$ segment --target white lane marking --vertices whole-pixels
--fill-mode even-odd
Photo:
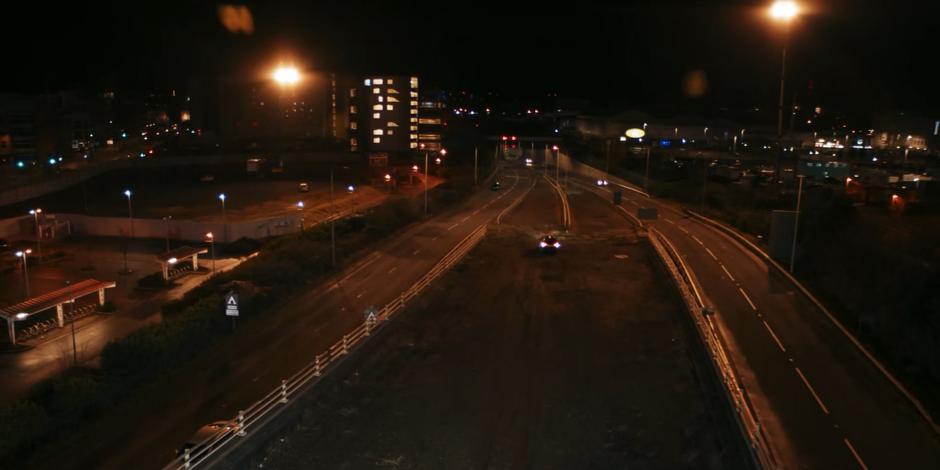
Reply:
[[[414,256],[419,254],[420,253],[420,249],[417,249],[413,251],[412,255]]]
[[[397,266],[393,267],[388,271],[388,274],[391,274],[397,270]]]
[[[356,299],[358,299],[362,297],[365,292],[363,292],[359,293],[356,297]]]
[[[481,211],[478,209],[474,211],[473,211],[472,215],[475,215],[479,213]]]
[[[447,228],[448,232],[459,225],[459,221],[458,223],[456,223]]]
[[[763,321],[764,326],[775,341],[780,349],[786,354],[786,350],[782,343],[775,333],[766,321]]]
[[[678,228],[686,234],[690,234],[688,230],[681,226],[678,226]]]
[[[738,287],[739,291],[751,307],[752,309],[756,311],[758,309],[755,305],[751,300],[747,294],[743,289],[744,288]]]
[[[698,238],[694,235],[690,235],[696,242],[703,246],[704,246],[704,243]]]
[[[461,221],[461,223],[467,221],[470,217],[471,216],[468,216],[464,217]]]
[[[795,369],[801,379],[825,414],[829,415],[829,412],[825,405],[817,394],[800,369],[797,366]]]
[[[708,248],[706,247],[705,249],[712,258],[717,261],[718,259],[716,255]]]
[[[675,222],[668,218],[664,218],[664,219],[667,223],[675,225]]]
[[[854,447],[848,439],[844,437],[844,442],[851,452],[859,465],[863,470],[868,470],[867,466],[861,458]]]
[[[439,238],[437,236],[433,236],[435,237],[432,237],[431,241],[435,241]]]
[[[732,282],[736,282],[734,278],[731,274],[723,264],[720,264],[721,267],[725,273],[729,278]]]

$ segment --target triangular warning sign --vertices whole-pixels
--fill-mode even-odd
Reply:
[[[227,303],[229,305],[237,305],[237,302],[234,296],[232,295],[231,294],[228,298]]]

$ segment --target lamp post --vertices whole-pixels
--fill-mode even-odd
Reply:
[[[226,212],[226,197],[225,193],[219,193],[218,198],[221,202],[221,206],[223,222],[223,241],[228,242],[228,230]]]
[[[36,230],[37,242],[37,255],[40,260],[42,259],[41,244],[42,233],[40,227],[38,218],[40,213],[42,212],[42,208],[37,208],[29,211],[30,214],[34,216]]]
[[[17,251],[15,254],[17,257],[22,258],[24,278],[25,291],[27,300],[30,296],[30,289],[28,273],[28,255],[32,253],[32,249],[28,249],[21,251]]]
[[[804,175],[798,175],[799,181],[799,185],[795,216],[794,221],[794,227],[789,270],[792,275],[794,270],[795,258],[795,253],[797,242],[798,225],[801,208],[801,197],[803,185]]]
[[[73,350],[73,367],[77,365],[77,351],[76,334],[75,327],[74,304],[74,299],[72,299],[68,302],[69,304],[69,311],[70,323],[71,335]],[[70,284],[70,281],[66,280],[65,283],[67,288]]]
[[[208,232],[205,236],[205,240],[210,244],[210,255],[212,259],[212,272],[215,273],[215,265],[214,242],[214,236],[212,232]]]
[[[130,236],[133,237],[134,235],[134,229],[132,207],[132,193],[128,188],[122,193],[126,196],[128,204],[128,212],[129,228]]]
[[[334,192],[334,170],[331,166],[330,177],[330,195],[331,215],[330,220],[331,242],[331,264],[333,269],[336,270],[336,255],[335,232],[335,220],[336,218]]]
[[[779,87],[777,130],[777,154],[775,168],[775,179],[779,180],[781,168],[781,162],[783,149],[782,136],[783,114],[785,82],[786,58],[788,46],[790,21],[798,14],[799,9],[795,2],[788,0],[779,0],[771,5],[769,13],[772,18],[783,23],[784,27],[784,34],[783,47],[781,53],[781,67]]]
[[[558,181],[559,175],[559,148],[556,144],[551,147],[554,152],[555,166],[556,166],[555,177],[556,182]]]
[[[281,88],[281,92],[278,96],[278,109],[279,119],[285,119],[284,94],[288,91],[292,91],[294,86],[300,81],[301,77],[299,70],[295,67],[282,65],[275,69],[272,74],[273,79]],[[281,153],[282,159],[286,149],[286,122],[279,124],[281,141]]]
[[[300,232],[303,232],[304,228],[304,209],[305,205],[303,201],[298,201],[296,205],[297,209],[300,214]]]

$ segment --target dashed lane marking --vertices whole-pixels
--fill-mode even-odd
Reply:
[[[741,294],[745,299],[753,310],[757,311],[757,308],[753,302],[751,300],[745,291],[740,287],[738,287],[738,289]]]
[[[768,332],[777,344],[780,349],[786,354],[786,350],[782,343],[775,333],[766,321],[763,321],[763,323]]]
[[[723,264],[720,264],[720,265],[722,269],[732,282],[736,282],[734,278],[731,274]]]
[[[825,414],[830,414],[827,408],[815,391],[802,372],[797,366],[795,370],[798,374],[803,382]]]

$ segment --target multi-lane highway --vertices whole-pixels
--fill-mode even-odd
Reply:
[[[727,235],[683,213],[678,205],[648,197],[627,189],[624,181],[618,180],[606,188],[598,188],[593,180],[572,177],[571,183],[609,199],[614,189],[623,190],[622,209],[635,214],[639,207],[658,207],[659,218],[647,222],[672,242],[694,274],[706,304],[714,307],[717,319],[749,397],[754,405],[778,463],[784,468],[940,468],[940,446],[937,434],[912,404],[831,320],[774,268]]]
[[[242,327],[251,329],[251,333],[237,335],[237,341],[223,342],[175,375],[119,406],[61,453],[46,456],[36,465],[45,468],[158,468],[172,460],[176,449],[200,426],[219,419],[229,419],[312,361],[315,356],[363,321],[366,308],[387,304],[423,275],[457,243],[481,225],[495,218],[531,187],[532,179],[525,173],[510,169],[500,173],[503,189],[499,191],[480,191],[458,206],[415,226],[377,246],[375,250],[329,280],[293,300],[279,310]]]

